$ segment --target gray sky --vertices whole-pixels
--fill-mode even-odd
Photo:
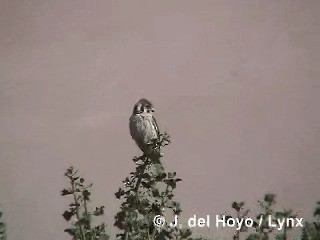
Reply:
[[[320,166],[319,157],[320,117],[319,104],[320,100],[319,1],[277,0],[259,1],[88,1],[0,0],[0,201],[6,211],[10,240],[69,239],[62,230],[67,226],[61,216],[69,201],[58,194],[67,184],[62,174],[69,165],[74,164],[88,180],[93,183],[94,204],[107,205],[106,221],[111,229],[119,204],[113,195],[125,177],[134,167],[130,157],[140,153],[129,135],[128,120],[134,103],[141,97],[146,97],[154,103],[160,128],[172,136],[172,144],[165,150],[165,165],[168,170],[175,170],[183,180],[176,192],[186,215],[217,214],[229,209],[233,200],[245,200],[251,208],[268,190],[278,194],[279,206],[301,209],[303,216],[311,216],[316,201],[320,199]],[[213,228],[200,233],[219,233]]]

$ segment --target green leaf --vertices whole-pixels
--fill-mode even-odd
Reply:
[[[64,218],[66,221],[69,221],[74,214],[75,216],[75,211],[66,211],[62,214]]]
[[[64,232],[67,232],[69,235],[74,236],[76,235],[76,229],[72,228],[67,228],[69,229],[65,229]]]
[[[63,196],[68,195],[73,193],[71,189],[64,189],[61,191],[61,195]]]

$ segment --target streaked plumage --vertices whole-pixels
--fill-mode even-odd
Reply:
[[[153,105],[149,101],[145,99],[140,99],[134,106],[132,114],[130,118],[129,123],[130,133],[132,137],[141,150],[146,154],[150,154],[153,150],[150,145],[155,139],[159,139],[159,135],[160,135],[158,126],[156,120],[153,115],[154,110]]]

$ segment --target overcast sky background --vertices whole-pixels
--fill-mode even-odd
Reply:
[[[279,207],[290,207],[301,210],[301,217],[310,217],[316,202],[320,197],[320,127],[320,56],[319,52],[320,34],[320,2],[316,0],[215,1],[91,1],[0,0],[0,202],[4,207],[8,224],[9,238],[14,240],[69,239],[63,231],[67,225],[61,216],[69,201],[59,195],[67,183],[63,176],[65,169],[72,164],[93,184],[94,205],[106,205],[106,221],[110,229],[120,203],[113,197],[122,181],[134,167],[131,158],[140,153],[129,135],[128,120],[134,103],[142,96],[153,102],[160,128],[171,135],[172,143],[165,151],[165,168],[175,170],[183,180],[176,192],[184,211],[184,216],[218,214],[230,209],[233,200],[245,200],[251,208],[258,205],[256,201],[269,191],[278,194]],[[219,234],[212,226],[200,232]]]

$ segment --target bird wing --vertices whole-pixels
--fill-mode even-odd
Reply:
[[[129,123],[130,133],[133,139],[134,139],[141,150],[144,151],[144,139],[143,132],[141,131],[142,123],[143,125],[142,121],[141,116],[137,115],[132,115],[130,118]]]
[[[157,134],[157,138],[159,139],[160,137],[160,133],[158,125],[156,120],[154,116],[152,116],[152,123],[155,130]]]

